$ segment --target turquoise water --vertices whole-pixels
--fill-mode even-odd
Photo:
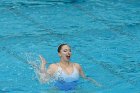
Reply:
[[[41,54],[45,57],[49,64],[60,61],[57,52],[57,48],[59,44],[64,43],[68,43],[72,48],[72,57],[71,61],[79,63],[83,68],[86,75],[91,77],[103,84],[103,87],[99,88],[95,86],[91,83],[83,80],[82,79],[77,89],[69,92],[72,93],[140,93],[140,38],[140,30],[140,1],[138,0],[96,0],[77,0],[72,0],[67,1],[61,0],[61,2],[56,1],[38,0],[12,0],[14,1],[6,0],[1,0],[0,3],[0,63],[0,93],[56,93],[52,85],[46,84],[43,85],[39,83],[33,68],[27,62],[31,62],[39,65],[38,55]],[[66,93],[63,91],[57,90],[58,93]]]

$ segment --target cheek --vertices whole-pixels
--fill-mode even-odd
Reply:
[[[67,54],[64,52],[62,52],[58,55],[63,56]]]
[[[64,52],[62,52],[61,55],[66,55],[66,53]]]

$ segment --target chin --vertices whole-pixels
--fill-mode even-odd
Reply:
[[[70,62],[70,60],[66,60],[66,62]]]

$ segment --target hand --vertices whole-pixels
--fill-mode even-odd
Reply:
[[[46,65],[47,63],[45,59],[46,58],[43,58],[40,54],[39,56],[42,63],[42,65]]]
[[[93,83],[98,87],[102,87],[103,85],[99,83],[95,80],[93,78],[87,77],[85,78],[88,80],[89,80]]]
[[[104,86],[97,82],[94,84],[98,87],[102,87]]]

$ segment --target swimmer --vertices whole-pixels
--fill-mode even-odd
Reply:
[[[59,81],[59,83],[56,83],[56,86],[60,88],[58,89],[70,89],[74,88],[72,86],[76,85],[76,80],[77,82],[79,78],[81,75],[81,77],[94,83],[95,85],[100,87],[101,85],[92,78],[88,77],[86,77],[80,65],[77,63],[70,62],[71,54],[71,49],[69,45],[65,44],[61,44],[58,48],[58,54],[60,58],[60,62],[49,65],[49,66],[46,70],[46,65],[47,63],[45,59],[40,55],[39,56],[41,61],[40,72],[41,74],[39,75],[40,79],[41,82],[44,83],[49,82],[49,80],[53,78],[54,79],[56,80],[54,81]],[[64,87],[65,85],[66,84],[70,87]],[[71,87],[71,83],[69,82],[73,82]],[[60,83],[62,84],[59,84]]]

